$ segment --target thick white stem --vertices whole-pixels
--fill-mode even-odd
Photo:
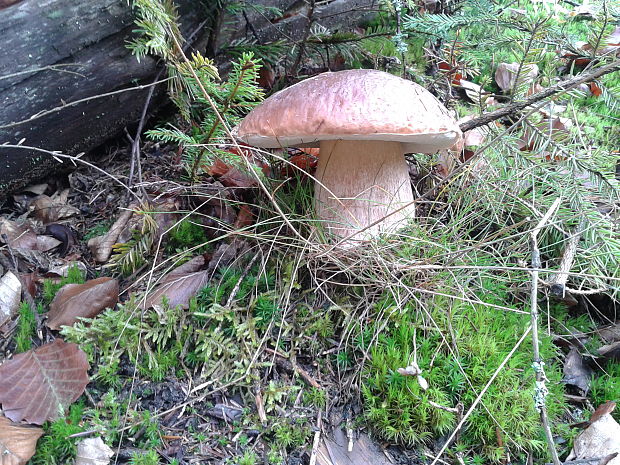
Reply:
[[[404,158],[402,145],[398,142],[370,141],[338,141],[321,141],[315,188],[315,208],[317,216],[323,223],[328,234],[343,238],[353,235],[351,241],[368,240],[382,233],[391,232],[405,225],[408,219],[415,217],[415,209],[407,164]],[[389,214],[401,208],[397,213]],[[402,206],[412,203],[407,208]]]

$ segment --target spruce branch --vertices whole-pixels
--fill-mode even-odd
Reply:
[[[485,114],[477,118],[467,121],[460,125],[460,129],[465,132],[478,127],[484,126],[498,119],[511,115],[553,95],[570,90],[584,83],[590,82],[603,76],[620,70],[620,59],[613,62],[587,72],[582,73],[574,78],[563,81],[549,87],[533,95],[522,101],[511,104],[499,109]]]

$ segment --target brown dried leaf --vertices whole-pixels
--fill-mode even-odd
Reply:
[[[565,360],[563,370],[564,375],[563,382],[578,389],[580,394],[586,396],[589,390],[592,371],[585,363],[581,355],[577,349],[573,347],[570,351]]]
[[[23,284],[30,295],[34,297],[37,292],[37,286],[39,275],[36,269],[34,272],[28,273],[20,273],[20,279]]]
[[[207,270],[200,270],[206,263],[204,256],[200,255],[180,266],[168,274],[152,293],[148,296],[143,306],[145,308],[155,307],[156,308],[161,306],[163,297],[166,296],[169,306],[174,307],[180,305],[184,308],[188,308],[190,299],[207,283],[209,274]]]
[[[109,258],[112,251],[112,247],[117,241],[120,234],[133,214],[132,208],[136,208],[138,206],[133,204],[128,207],[130,209],[123,211],[123,212],[105,235],[92,238],[88,242],[88,246],[95,260],[99,263],[105,263]]]
[[[460,80],[460,85],[464,90],[468,98],[473,102],[478,104],[485,103],[488,98],[488,92],[484,90],[481,86],[475,83],[463,79]]]
[[[0,328],[16,314],[20,304],[22,286],[20,281],[16,275],[11,271],[7,271],[4,276],[0,280]]]
[[[60,245],[60,241],[48,236],[38,235],[32,230],[29,223],[25,223],[19,224],[8,219],[0,218],[0,237],[6,235],[10,246],[14,248],[31,250],[44,252],[52,249]]]
[[[105,465],[110,462],[110,458],[114,455],[114,451],[110,447],[106,445],[100,437],[95,438],[89,438],[81,440],[77,445],[77,454],[76,459],[73,465]]]
[[[505,92],[513,90],[516,84],[517,74],[519,72],[520,64],[515,62],[511,63],[501,63],[499,64],[495,74],[495,79],[500,89]],[[524,65],[521,70],[519,76],[520,82],[532,82],[538,75],[539,70],[538,66],[534,64]]]
[[[601,463],[601,458],[605,458],[614,457],[606,462],[609,465],[620,465],[620,456],[612,456],[620,451],[620,426],[611,415],[612,406],[607,403],[597,409],[599,413],[587,428],[575,439],[573,448],[566,460],[583,460],[586,465],[597,465]]]
[[[76,344],[67,343],[57,338],[54,342],[46,344],[36,349],[15,355],[12,359],[0,365],[0,401],[5,415],[14,422],[25,420],[30,423],[39,424],[60,418],[68,406],[80,397],[89,381],[87,372],[89,367],[86,355]]]
[[[37,441],[43,433],[42,428],[14,423],[0,415],[0,465],[24,465],[35,454]]]
[[[62,326],[68,326],[72,325],[77,321],[78,317],[93,318],[106,308],[111,308],[115,306],[118,300],[119,290],[119,284],[117,280],[109,277],[103,277],[88,281],[83,284],[67,284],[61,288],[50,305],[50,309],[46,325],[51,329],[57,330]]]
[[[239,209],[239,212],[237,218],[234,223],[234,227],[236,230],[241,229],[254,223],[254,216],[249,206],[244,204],[242,204]]]
[[[64,192],[59,195],[52,198],[46,195],[40,195],[34,198],[30,204],[34,216],[45,224],[53,223],[61,219],[70,217],[80,213],[79,209],[66,203],[67,199],[67,196]]]

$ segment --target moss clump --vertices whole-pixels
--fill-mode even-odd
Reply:
[[[44,280],[43,287],[43,298],[45,305],[49,305],[54,298],[56,294],[61,288],[67,284],[83,284],[85,281],[85,277],[83,273],[75,263],[74,265],[68,268],[67,277],[63,278],[59,282],[49,279]]]
[[[22,302],[18,310],[19,316],[17,330],[15,337],[16,347],[16,354],[30,350],[32,345],[32,339],[35,335],[36,327],[36,317],[27,302]],[[43,307],[39,304],[37,309],[38,313],[43,313]]]
[[[366,405],[366,416],[377,433],[386,439],[410,445],[420,444],[452,431],[457,421],[456,415],[436,407],[432,403],[452,408],[460,404],[467,410],[525,331],[529,323],[529,315],[461,302],[450,302],[442,298],[434,298],[431,303],[430,315],[425,316],[411,310],[402,315],[395,328],[379,337],[378,344],[371,350],[372,358],[365,368],[366,378],[362,390]],[[533,400],[534,384],[531,343],[528,337],[500,372],[484,396],[482,402],[467,420],[459,440],[461,446],[482,452],[488,461],[499,461],[507,457],[508,452],[514,457],[524,452],[544,455],[546,446]],[[555,354],[551,340],[541,332],[541,352],[547,363],[548,386],[550,394],[547,400],[550,418],[556,418],[563,404],[560,368],[549,361]],[[417,347],[417,361],[430,388],[423,390],[416,378],[399,374],[397,370],[410,365],[414,352],[414,339]],[[506,299],[492,299],[505,306]]]
[[[168,242],[168,246],[170,250],[184,250],[195,247],[208,242],[204,227],[200,224],[188,218],[186,218],[180,222],[172,229],[170,231]]]
[[[32,465],[56,465],[72,463],[76,453],[76,444],[79,438],[70,436],[85,430],[81,425],[83,415],[84,407],[80,402],[71,406],[67,417],[59,419],[53,422],[49,422],[44,425],[45,434],[39,441],[37,445],[36,453],[29,463]]]

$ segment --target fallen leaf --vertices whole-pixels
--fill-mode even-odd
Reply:
[[[597,331],[601,338],[607,343],[611,343],[620,341],[620,323],[616,323],[616,324],[604,326],[597,329]]]
[[[576,388],[579,390],[579,394],[584,396],[588,394],[592,374],[592,370],[585,364],[581,355],[577,349],[572,347],[565,359],[563,370],[564,375],[563,382],[568,385]]]
[[[41,183],[43,184],[38,184],[30,185],[20,190],[22,191],[19,192],[29,192],[37,195],[41,195],[44,194],[48,187],[48,183]]]
[[[82,440],[77,443],[77,454],[74,465],[106,465],[110,463],[110,459],[114,455],[114,451],[110,447],[106,445],[100,437],[95,438],[87,438]]]
[[[11,320],[16,314],[20,304],[22,286],[18,277],[11,271],[7,271],[0,280],[0,328],[7,322]]]
[[[62,247],[60,250],[60,255],[64,257],[72,246],[76,244],[76,239],[74,234],[70,227],[66,225],[53,223],[47,225],[45,231],[45,235],[51,236],[58,240],[62,243]]]
[[[79,261],[72,260],[68,260],[66,256],[63,260],[57,261],[53,264],[43,276],[46,278],[51,278],[68,277],[69,271],[72,268],[77,267],[80,272],[86,277],[87,271],[87,267],[83,262]]]
[[[239,212],[233,226],[235,230],[241,229],[254,223],[254,216],[249,206],[245,204],[242,204],[239,209]]]
[[[20,273],[20,280],[26,288],[26,289],[31,296],[35,296],[37,292],[37,284],[39,279],[39,275],[37,271],[29,273]]]
[[[53,198],[43,194],[33,198],[30,204],[34,216],[45,224],[53,223],[61,219],[68,218],[80,213],[79,209],[66,203],[66,196],[62,194]]]
[[[595,82],[594,81],[589,83],[589,87],[591,94],[597,97],[602,95],[603,92],[599,85]]]
[[[495,74],[495,78],[496,82],[502,91],[509,92],[515,88],[517,77],[517,73],[519,73],[519,68],[522,67],[519,76],[519,83],[528,83],[533,81],[538,76],[539,70],[538,66],[535,64],[526,64],[522,66],[520,63],[512,62],[514,63],[501,63],[499,64]]]
[[[0,465],[25,465],[34,454],[36,450],[36,443],[43,433],[43,428],[15,423],[0,415]]]
[[[15,355],[12,359],[4,362],[0,367],[0,400],[5,416],[16,422],[24,420],[34,424],[42,424],[46,421],[52,421],[63,416],[66,408],[80,397],[89,381],[87,372],[89,367],[86,355],[76,344],[66,342],[57,338],[54,342],[46,344],[36,349]]]
[[[599,416],[581,433],[576,438],[574,442],[573,449],[565,461],[580,460],[585,465],[598,465],[602,459],[607,459],[613,454],[618,454],[620,451],[620,426],[611,415],[611,413],[605,413]],[[605,463],[608,465],[620,465],[620,456],[616,455]]]
[[[89,240],[87,244],[95,260],[99,263],[103,263],[108,260],[112,252],[113,245],[117,243],[117,240],[120,234],[133,214],[133,210],[132,209],[137,207],[136,203],[128,206],[128,210],[123,211],[116,221],[105,235],[95,237]]]
[[[477,104],[485,103],[489,97],[489,92],[486,91],[479,85],[461,78],[459,84],[464,90],[468,98],[473,102]]]
[[[604,345],[597,349],[597,352],[602,356],[608,359],[613,359],[620,360],[620,340],[610,344]]]
[[[61,244],[61,242],[51,237],[43,235],[37,235],[32,229],[30,224],[26,222],[19,224],[8,219],[0,218],[0,241],[3,234],[6,235],[8,244],[13,248],[30,250],[43,252],[51,250]]]
[[[46,324],[50,329],[57,330],[64,326],[71,326],[77,321],[79,317],[89,318],[93,318],[106,308],[112,308],[117,304],[119,293],[119,284],[117,280],[109,277],[104,277],[90,280],[83,284],[67,284],[60,289],[51,303]]]
[[[620,51],[620,26],[616,26],[616,27],[611,33],[605,40],[606,47],[601,51],[605,54],[608,54]]]
[[[243,414],[243,410],[240,408],[226,405],[221,403],[217,403],[212,407],[206,410],[205,413],[209,416],[229,422],[234,421],[238,421],[242,418]]]
[[[207,283],[209,275],[209,270],[201,270],[207,262],[203,255],[200,255],[171,271],[147,298],[144,303],[143,308],[161,308],[163,297],[165,296],[170,307],[175,308],[178,304],[183,308],[188,308],[190,299]]]

